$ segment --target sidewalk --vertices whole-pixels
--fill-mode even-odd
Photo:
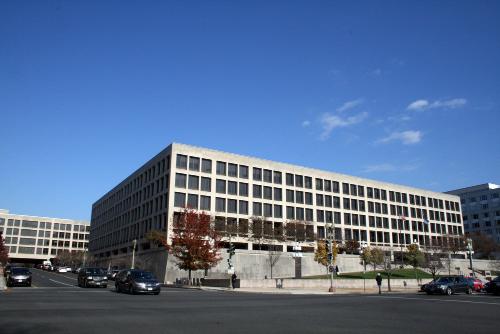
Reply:
[[[333,294],[326,289],[309,289],[287,288],[280,289],[274,288],[237,288],[235,289],[219,287],[199,286],[175,286],[171,285],[168,287],[172,287],[210,291],[221,291],[237,293],[245,293],[268,294],[283,294],[306,295],[353,295],[351,294],[362,295],[364,294],[369,295],[378,294],[378,289],[366,289],[366,292],[361,289],[354,289],[338,288]],[[391,293],[386,290],[382,290],[382,294],[418,293],[417,289],[392,289]]]

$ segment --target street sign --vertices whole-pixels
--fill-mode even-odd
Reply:
[[[329,272],[334,272],[334,266],[330,265],[332,266],[329,266],[328,270],[329,268]]]

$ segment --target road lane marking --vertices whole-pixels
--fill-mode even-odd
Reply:
[[[415,300],[424,301],[445,302],[452,302],[465,303],[478,304],[495,305],[500,306],[500,303],[496,303],[477,301],[462,300],[450,299],[429,299],[421,298],[409,297],[389,296],[368,296],[366,297],[373,298],[377,298],[394,299]]]
[[[61,284],[68,286],[75,287],[75,285],[71,284],[69,284],[55,280],[51,279],[49,279],[50,281]]]

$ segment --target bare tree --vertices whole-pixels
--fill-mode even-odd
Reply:
[[[426,255],[425,264],[424,262],[424,267],[428,269],[432,275],[433,277],[433,281],[436,277],[436,276],[440,271],[440,270],[444,269],[444,265],[441,259],[441,254],[435,253],[431,253]],[[448,266],[449,267],[451,266],[451,262]]]

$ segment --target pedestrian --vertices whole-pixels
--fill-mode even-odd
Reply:
[[[378,286],[379,292],[380,295],[381,293],[381,287],[382,281],[382,277],[380,273],[377,273],[376,280]]]
[[[338,277],[339,271],[338,265],[337,264],[335,267],[335,272]]]
[[[232,288],[235,289],[237,277],[236,273],[233,273],[231,277]]]

